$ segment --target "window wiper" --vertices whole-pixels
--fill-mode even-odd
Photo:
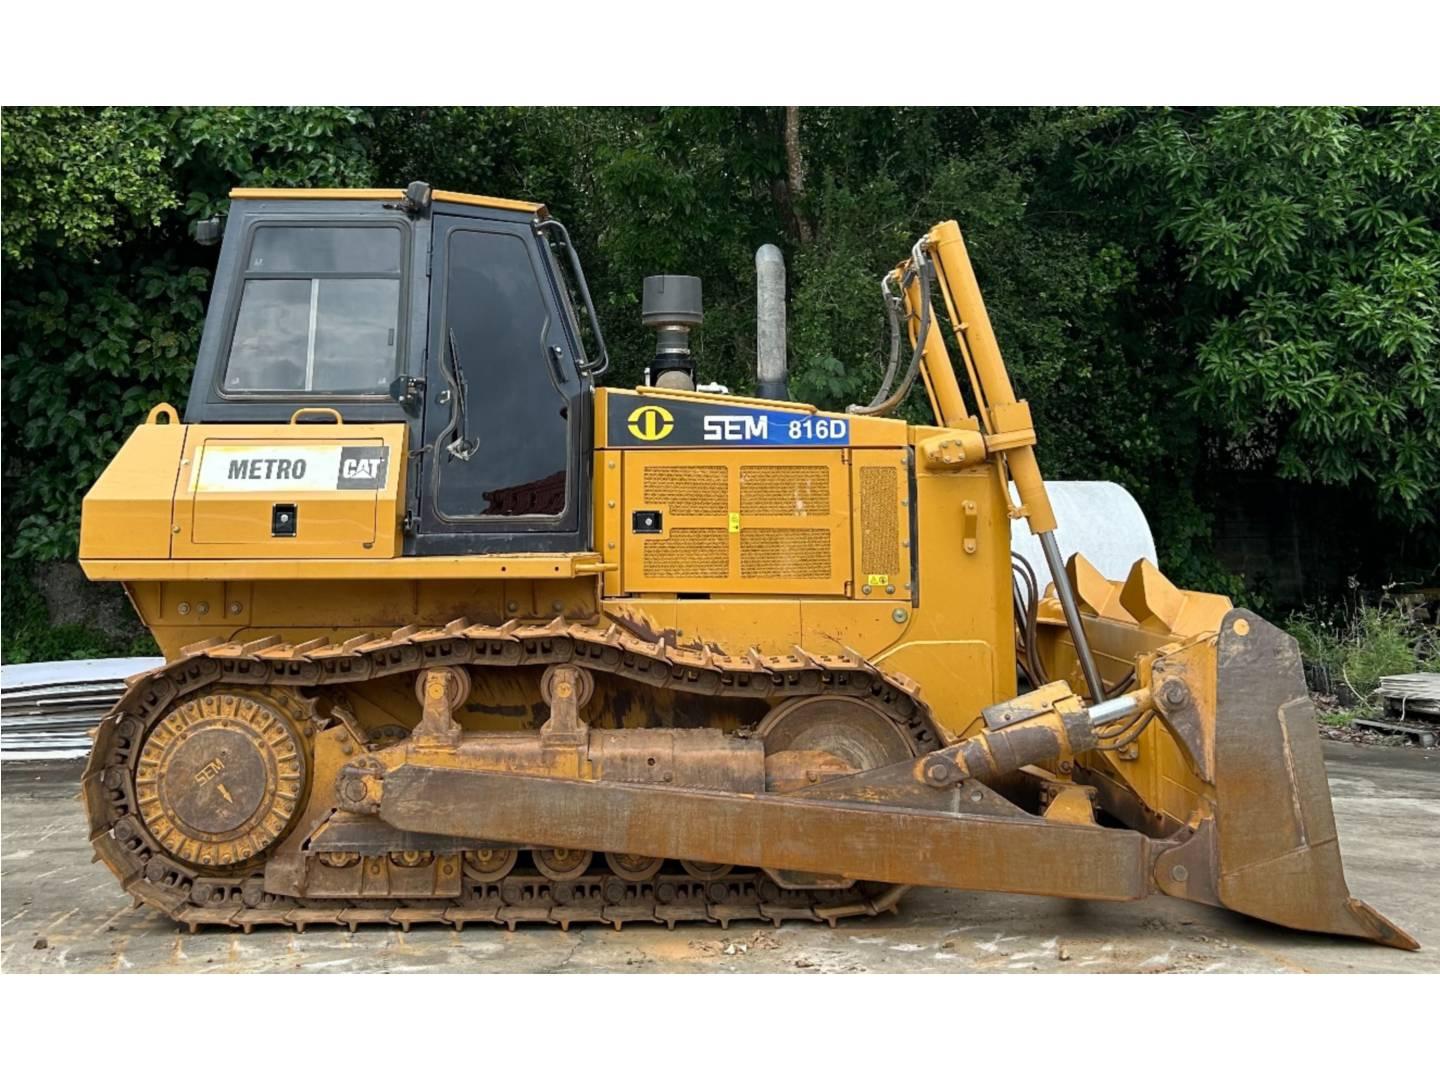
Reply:
[[[446,448],[449,456],[468,462],[479,446],[479,440],[469,437],[466,404],[466,382],[454,331],[452,327],[448,333],[448,340],[451,363],[451,372],[445,372],[442,364],[442,372],[450,386],[452,407],[450,425],[445,434],[455,433],[456,437]]]

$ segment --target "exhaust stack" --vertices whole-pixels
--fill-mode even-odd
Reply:
[[[757,369],[759,397],[780,400],[788,400],[788,378],[786,348],[786,284],[783,254],[775,244],[765,244],[757,250],[755,258],[757,282]]]

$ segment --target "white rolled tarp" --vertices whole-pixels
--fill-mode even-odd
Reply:
[[[1143,512],[1131,494],[1118,484],[1106,481],[1046,481],[1046,487],[1057,519],[1056,540],[1064,560],[1078,551],[1108,579],[1124,581],[1136,560],[1144,558],[1158,565],[1154,539]],[[1026,559],[1033,569],[1041,592],[1052,581],[1038,538],[1033,535],[1024,521],[1012,521],[1011,536],[1012,550]],[[1012,497],[1018,502],[1018,495],[1011,484]]]

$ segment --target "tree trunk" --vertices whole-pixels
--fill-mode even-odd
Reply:
[[[800,240],[805,244],[811,243],[812,231],[801,205],[805,192],[805,165],[800,139],[800,109],[794,105],[785,108],[785,129],[784,138],[787,166],[787,179],[790,208]]]

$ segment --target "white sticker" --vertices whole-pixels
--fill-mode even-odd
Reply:
[[[385,486],[389,448],[382,446],[311,446],[246,444],[242,446],[205,445],[195,483],[195,490],[225,492],[248,491],[332,491],[342,489],[379,489]]]

